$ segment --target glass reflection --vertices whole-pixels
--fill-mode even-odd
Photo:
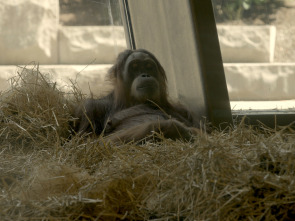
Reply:
[[[60,24],[67,26],[90,26],[111,25],[122,26],[122,22],[120,14],[120,10],[118,0],[59,0],[60,12]]]
[[[295,38],[295,25],[294,21],[295,11],[295,1],[293,0],[220,0],[212,0],[213,4],[217,26],[229,94],[231,102],[232,110],[287,110],[295,111]]]
[[[116,0],[51,0],[37,1],[29,0],[25,1],[21,0],[9,1],[0,0],[0,48],[1,52],[0,57],[0,90],[6,90],[9,86],[7,79],[15,75],[17,71],[17,66],[26,66],[29,68],[37,64],[40,64],[40,71],[44,73],[49,73],[61,84],[70,79],[75,79],[79,84],[84,93],[89,93],[89,84],[93,93],[103,91],[104,89],[104,77],[108,69],[114,62],[119,52],[126,49],[126,41],[120,11],[119,2]]]

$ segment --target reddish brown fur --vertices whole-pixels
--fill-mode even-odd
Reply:
[[[193,119],[187,110],[180,105],[173,105],[168,101],[167,94],[166,75],[163,68],[155,56],[146,50],[141,49],[139,50],[126,50],[119,55],[116,64],[109,70],[109,77],[115,85],[114,90],[106,96],[99,99],[88,99],[81,105],[77,108],[76,115],[78,119],[76,126],[76,131],[83,133],[93,132],[97,135],[106,135],[110,141],[121,141],[125,142],[132,141],[139,141],[155,133],[161,133],[165,138],[190,140],[192,134],[196,133],[197,129],[193,128]],[[134,90],[131,90],[132,86]]]

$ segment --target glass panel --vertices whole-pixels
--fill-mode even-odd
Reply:
[[[231,106],[232,110],[274,110],[278,111],[282,110],[294,112],[295,108],[295,27],[294,19],[295,13],[295,0],[212,0],[215,14],[219,39],[223,60]]]
[[[0,57],[0,91],[9,88],[7,81],[8,78],[16,74],[17,65],[22,66],[40,64],[40,71],[46,73],[50,73],[62,85],[67,78],[76,79],[81,88],[84,92],[89,92],[89,84],[93,93],[100,93],[104,87],[104,77],[110,65],[114,63],[118,53],[126,48],[126,43],[120,11],[119,2],[116,0],[49,0],[37,1],[29,0],[25,1],[21,0],[8,1],[4,0],[0,0],[0,48],[1,52]]]
[[[134,38],[134,42],[137,48],[144,48],[149,50],[157,57],[164,68],[167,74],[168,81],[169,95],[173,99],[179,101],[189,107],[192,111],[201,115],[205,115],[206,110],[200,69],[199,58],[193,30],[193,24],[190,16],[190,7],[188,1],[171,0],[161,1],[147,1],[129,0],[128,3],[130,16]],[[184,38],[184,33],[186,33]]]
[[[147,1],[141,0],[124,0],[122,6],[126,16],[124,22],[125,30],[128,34],[129,44],[131,48],[143,48],[147,49],[156,55],[166,71],[168,80],[169,96],[183,104],[199,117],[204,115],[214,126],[224,128],[227,124],[232,122],[232,118],[220,53],[211,1],[202,1],[186,0],[182,1],[176,0]]]

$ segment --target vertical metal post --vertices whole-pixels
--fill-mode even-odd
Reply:
[[[128,0],[121,0],[119,1],[122,18],[123,23],[124,27],[126,40],[127,46],[130,49],[134,49],[136,48],[133,31],[132,24],[131,20],[130,15],[128,4]]]

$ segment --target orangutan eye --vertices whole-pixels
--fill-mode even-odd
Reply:
[[[134,62],[131,64],[130,65],[130,71],[135,72],[137,72],[139,67],[138,63]]]
[[[155,64],[151,62],[147,62],[145,66],[147,70],[153,70],[155,68]]]

